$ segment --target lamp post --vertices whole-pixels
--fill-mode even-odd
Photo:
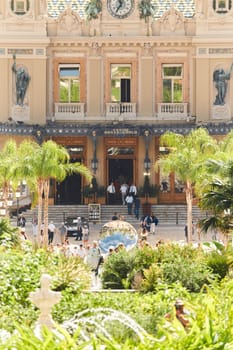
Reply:
[[[145,148],[145,152],[144,167],[145,171],[144,175],[147,176],[149,176],[150,175],[151,161],[148,155],[149,145],[150,138],[150,134],[148,130],[145,130],[144,135]]]
[[[145,175],[149,176],[150,175],[151,161],[148,157],[147,155],[144,160],[144,167],[145,171],[144,175],[147,176]]]
[[[94,157],[91,161],[91,167],[94,174],[95,174],[98,167],[98,160],[95,158]]]
[[[94,174],[96,174],[96,173],[98,166],[98,160],[96,156],[97,139],[96,131],[93,131],[92,133],[93,149],[93,159],[91,161],[91,167]]]
[[[15,193],[17,204],[17,216],[16,214],[17,218],[17,227],[18,225],[18,221],[19,207],[19,199],[21,195],[20,191],[16,191]]]

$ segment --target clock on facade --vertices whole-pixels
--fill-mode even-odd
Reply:
[[[114,17],[122,19],[128,17],[132,12],[134,8],[134,0],[107,0],[107,7],[110,14]]]

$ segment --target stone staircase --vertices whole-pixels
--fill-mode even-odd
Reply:
[[[187,213],[187,209],[186,205],[151,205],[151,212],[157,216],[159,220],[159,224],[163,225],[184,225],[186,222]],[[88,219],[89,215],[88,205],[56,205],[54,206],[49,206],[49,220],[51,220],[58,224],[64,221],[69,216],[82,216]],[[101,205],[100,214],[100,220],[96,221],[103,224],[111,220],[112,217],[115,212],[119,215],[123,216],[125,220],[133,225],[137,225],[139,221],[132,215],[127,215],[127,207],[122,205]],[[193,206],[193,218],[194,222],[201,218],[206,217],[206,213],[201,211],[197,206]],[[27,222],[31,222],[32,218],[37,215],[37,208],[33,208],[35,209],[27,210],[24,214]],[[140,218],[143,214],[143,207],[140,210]]]

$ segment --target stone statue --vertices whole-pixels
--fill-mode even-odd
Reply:
[[[214,105],[219,105],[223,106],[225,103],[225,99],[227,91],[227,80],[230,80],[232,68],[233,68],[233,64],[232,64],[230,69],[229,72],[225,72],[224,69],[216,69],[213,74],[213,81],[215,82],[215,86],[217,90],[217,94],[214,103]]]
[[[51,291],[50,288],[51,280],[52,280],[51,276],[47,274],[43,274],[40,281],[41,283],[41,287],[39,290],[30,293],[30,300],[38,307],[40,311],[40,315],[37,324],[40,326],[44,325],[51,329],[52,328],[54,327],[54,323],[52,319],[51,312],[53,306],[60,301],[61,297],[61,293],[59,292]]]
[[[24,102],[24,100],[28,86],[29,85],[30,77],[28,73],[23,67],[17,68],[16,63],[16,57],[17,56],[13,55],[14,62],[12,66],[12,70],[15,74],[16,94],[16,103],[19,105],[23,106]]]
[[[92,0],[88,2],[85,8],[85,12],[87,20],[97,19],[99,14],[102,10],[102,4],[101,0]]]

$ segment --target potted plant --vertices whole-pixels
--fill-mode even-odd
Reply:
[[[97,191],[97,202],[100,204],[104,204],[105,202],[106,194],[106,190],[104,186],[98,186]]]
[[[85,187],[84,185],[83,192],[84,204],[88,204],[93,201],[93,193],[94,195],[92,185],[86,185]]]
[[[95,177],[93,177],[90,185],[85,186],[83,192],[84,202],[85,204],[94,203],[104,204],[105,202],[105,187],[103,186],[99,186]]]
[[[150,183],[150,179],[148,175],[147,174],[144,178],[144,182],[143,187],[139,189],[139,195],[141,198],[142,202],[143,214],[146,215],[150,214],[151,210],[151,205],[154,204],[155,204],[159,190],[159,186],[157,185],[151,185]]]

